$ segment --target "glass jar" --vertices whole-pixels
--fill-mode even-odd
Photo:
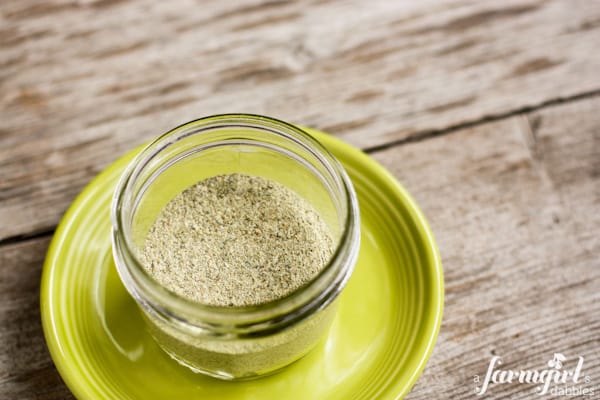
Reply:
[[[352,184],[342,166],[323,146],[300,128],[278,120],[256,115],[228,114],[199,119],[180,126],[161,136],[142,150],[127,168],[117,186],[112,205],[112,234],[114,259],[123,284],[139,305],[150,332],[160,346],[175,360],[197,372],[223,379],[246,379],[274,372],[305,355],[324,334],[332,322],[336,307],[336,299],[352,273],[357,256],[360,241],[358,204]],[[245,307],[223,307],[207,305],[189,300],[167,289],[151,277],[139,261],[139,256],[149,229],[164,206],[175,196],[188,187],[213,175],[242,173],[274,180],[297,192],[314,206],[330,229],[337,247],[331,259],[312,280],[286,296],[267,303]]]

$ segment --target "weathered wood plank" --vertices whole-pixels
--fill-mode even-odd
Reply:
[[[72,395],[63,383],[54,366],[45,344],[41,325],[39,300],[40,273],[49,238],[43,238],[0,247],[0,399],[71,399]]]
[[[505,369],[541,369],[556,351],[565,354],[570,364],[579,355],[585,357],[584,373],[592,377],[591,387],[598,388],[600,371],[600,265],[597,256],[600,252],[600,172],[600,97],[559,106],[517,117],[378,152],[374,156],[397,176],[413,194],[426,213],[436,235],[445,268],[446,296],[444,319],[437,345],[424,373],[408,398],[413,399],[449,398],[458,399],[475,399],[473,376],[485,374],[491,355],[503,356]],[[47,240],[38,240],[0,247],[0,377],[0,397],[32,398],[40,390],[48,392],[47,398],[61,398],[66,392],[50,365],[39,327],[38,294],[39,271]],[[489,398],[533,399],[531,386],[506,385],[489,389]]]
[[[93,175],[126,150],[186,120],[207,114],[237,111],[261,113],[323,129],[361,147],[370,147],[533,105],[600,89],[600,56],[594,47],[600,37],[600,2],[517,0],[502,2],[431,1],[407,2],[376,1],[332,2],[323,1],[277,2],[164,2],[98,0],[81,2],[19,0],[0,3],[0,239],[52,229],[74,196]]]
[[[430,220],[438,242],[444,264],[446,287],[446,306],[440,336],[427,368],[408,398],[413,399],[449,398],[458,399],[474,399],[474,376],[478,374],[483,382],[492,355],[503,357],[502,369],[544,369],[554,353],[563,353],[568,359],[568,368],[574,368],[578,356],[584,356],[584,373],[593,379],[587,386],[598,390],[600,371],[600,263],[600,117],[598,113],[600,98],[572,103],[446,135],[421,142],[392,148],[373,155],[400,179],[414,195]],[[486,398],[530,399],[537,396],[532,391],[535,385],[508,384],[490,388]]]

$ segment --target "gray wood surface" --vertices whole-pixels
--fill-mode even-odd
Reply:
[[[475,399],[473,375],[484,375],[492,355],[503,356],[505,369],[541,369],[554,353],[585,357],[584,371],[600,399],[600,145],[600,1],[452,1],[160,2],[133,0],[67,1],[6,1],[0,2],[0,398],[53,399],[70,398],[48,355],[41,330],[38,301],[41,265],[53,230],[73,198],[94,175],[125,151],[184,121],[207,114],[236,111],[261,113],[324,130],[364,149],[389,169],[414,195],[432,225],[444,262],[446,297],[443,325],[432,357],[408,399]],[[490,388],[487,398],[540,398],[528,386],[508,384]]]
[[[428,366],[409,397],[413,399],[446,398],[474,398],[474,375],[485,375],[492,355],[503,357],[502,369],[544,369],[554,353],[562,353],[570,359],[570,369],[578,356],[584,356],[585,371],[597,389],[600,376],[600,187],[600,97],[549,108],[454,132],[425,141],[391,148],[372,155],[399,177],[423,208],[434,230],[444,264],[446,291],[444,319],[437,344]],[[541,398],[526,385],[506,385],[490,389],[488,398],[505,398],[518,399]]]

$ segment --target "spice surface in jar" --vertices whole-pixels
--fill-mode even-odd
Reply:
[[[164,134],[144,148],[128,167],[118,184],[112,206],[114,258],[121,280],[137,302],[151,334],[164,351],[181,364],[197,372],[223,379],[249,379],[273,373],[297,360],[311,350],[326,333],[334,318],[339,295],[353,271],[360,242],[360,219],[356,194],[346,172],[337,160],[305,131],[287,123],[266,117],[246,114],[226,114],[192,121]]]
[[[334,251],[332,238],[327,226],[314,207],[292,190],[276,182],[260,177],[241,174],[228,174],[209,178],[189,187],[170,201],[163,209],[153,224],[146,239],[140,258],[149,274],[168,289],[190,300],[213,306],[251,306],[269,302],[283,297],[308,282],[326,265]]]

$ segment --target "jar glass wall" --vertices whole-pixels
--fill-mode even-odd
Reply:
[[[359,248],[359,211],[353,187],[344,169],[328,151],[303,130],[281,121],[256,115],[229,114],[200,119],[183,125],[165,134],[147,146],[130,164],[119,182],[112,204],[113,252],[119,274],[125,286],[139,304],[150,331],[161,347],[176,360],[198,372],[225,379],[249,378],[274,372],[306,354],[326,331],[335,313],[335,300],[352,273]],[[219,307],[194,302],[166,289],[150,276],[139,260],[146,236],[157,216],[170,200],[191,185],[215,175],[239,173],[267,178],[292,189],[310,203],[325,221],[336,244],[335,252],[329,261],[312,280],[284,297],[267,303],[244,307]]]

